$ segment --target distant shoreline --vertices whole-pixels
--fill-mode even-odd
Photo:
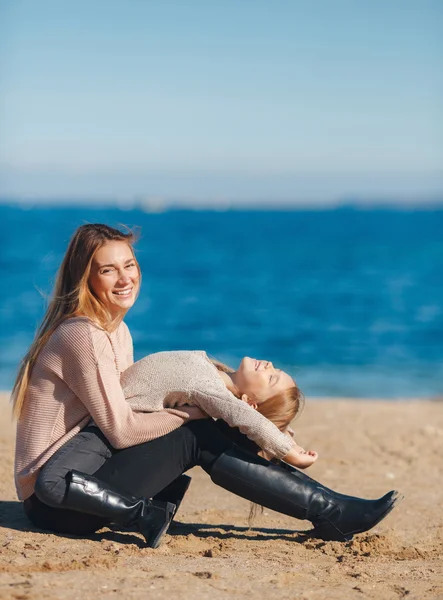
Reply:
[[[443,212],[443,198],[426,198],[416,197],[407,199],[387,198],[372,199],[326,200],[294,200],[276,199],[251,201],[239,199],[211,199],[197,200],[184,198],[180,199],[151,197],[133,198],[93,197],[82,196],[77,198],[69,197],[38,197],[25,196],[21,197],[0,197],[0,208],[6,208],[23,210],[42,209],[77,209],[86,210],[103,209],[118,210],[124,213],[139,211],[147,213],[182,212],[336,212],[366,212],[370,211],[387,212],[428,212],[432,211]]]

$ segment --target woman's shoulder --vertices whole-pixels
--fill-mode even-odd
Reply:
[[[52,334],[62,334],[67,332],[71,334],[77,331],[89,331],[94,330],[103,331],[105,330],[95,323],[89,318],[85,316],[76,316],[67,318],[60,322]]]
[[[129,328],[126,323],[122,320],[116,331],[119,336],[124,340],[130,340],[132,343],[132,337]]]
[[[107,337],[106,331],[87,317],[79,316],[64,319],[55,329],[48,340],[48,345],[57,344],[67,344],[71,345],[76,342],[79,343],[84,343],[98,337]]]
[[[50,337],[45,345],[43,356],[48,357],[58,356],[65,360],[83,364],[83,368],[90,366],[100,366],[104,368],[114,370],[117,365],[123,364],[121,371],[126,367],[121,355],[129,344],[124,344],[118,339],[113,339],[111,334],[87,317],[81,316],[77,317],[70,317],[59,324]]]

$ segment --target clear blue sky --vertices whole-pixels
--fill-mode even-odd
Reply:
[[[95,198],[145,196],[180,197],[198,201],[219,199],[305,201],[330,201],[349,196],[407,198],[443,196],[443,2],[439,0],[80,0],[0,0],[0,196],[31,196]]]

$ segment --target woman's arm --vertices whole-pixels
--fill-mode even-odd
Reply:
[[[96,424],[115,448],[123,448],[142,443],[162,436],[176,429],[190,418],[185,411],[174,411],[175,415],[165,411],[154,413],[134,413],[126,401],[122,390],[111,344],[106,332],[92,326],[86,320],[78,321],[60,328],[52,335],[57,335],[58,349],[63,371],[63,379],[86,408]]]

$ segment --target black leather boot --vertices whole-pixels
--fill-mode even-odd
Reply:
[[[353,535],[371,529],[391,511],[397,498],[397,492],[392,491],[377,500],[367,500],[339,494],[323,486],[294,468],[272,464],[258,456],[254,456],[235,446],[216,459],[211,471],[211,479],[218,485],[248,500],[284,514],[303,520],[310,520],[315,527],[309,533],[320,539],[327,540],[346,541],[352,539]]]
[[[118,525],[127,526],[136,526],[145,538],[148,547],[157,548],[163,535],[169,526],[176,507],[173,503],[134,497],[127,494],[120,494],[95,477],[73,470],[68,475],[68,486],[64,501],[64,507],[77,511],[106,518]]]
[[[338,498],[344,499],[346,498],[350,499],[355,497],[336,492],[328,488],[324,485],[308,476],[305,472],[298,469],[282,461],[278,461],[279,466],[287,472],[291,473],[301,481],[306,482],[318,488],[326,491],[329,493],[334,495]]]
[[[182,474],[168,485],[167,487],[153,497],[153,501],[157,501],[170,502],[176,506],[172,518],[174,519],[178,511],[180,505],[187,491],[191,482],[191,477],[184,474]]]

